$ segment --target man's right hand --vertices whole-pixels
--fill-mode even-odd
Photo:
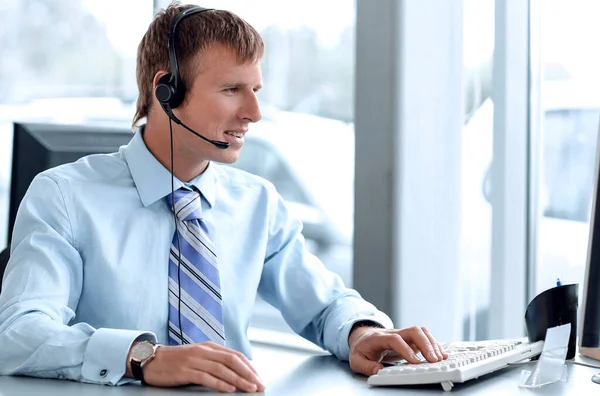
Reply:
[[[242,353],[211,342],[202,343],[179,346],[160,346],[156,351],[155,358],[143,366],[144,381],[150,385],[162,387],[169,387],[193,384],[202,385],[223,392],[234,392],[238,389],[248,392],[262,392],[265,388],[256,371],[252,366],[250,362]]]

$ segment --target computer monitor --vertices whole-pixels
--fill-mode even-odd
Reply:
[[[581,305],[579,332],[579,346],[580,354],[589,357],[600,360],[600,201],[600,125],[599,127],[596,156],[592,211],[590,218],[590,233],[586,266]]]
[[[8,229],[8,239],[6,243],[10,243],[13,228],[18,208],[31,182],[37,174],[47,169],[63,164],[75,161],[84,156],[89,154],[114,152],[131,140],[133,134],[130,128],[50,124],[24,123],[14,123],[13,134],[12,167],[10,189]]]

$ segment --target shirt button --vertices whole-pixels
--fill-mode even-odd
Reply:
[[[108,370],[104,369],[102,370],[101,370],[99,374],[101,378],[102,376],[103,378],[107,376]]]
[[[58,375],[58,378],[62,380],[66,379],[64,378],[66,377],[62,374]]]

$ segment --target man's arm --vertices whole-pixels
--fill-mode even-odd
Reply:
[[[73,318],[81,294],[83,278],[83,264],[75,240],[76,231],[68,194],[62,181],[54,176],[46,175],[34,179],[20,207],[13,233],[11,257],[5,273],[0,303],[0,375],[18,374],[50,378],[62,378],[94,383],[119,384],[125,372],[127,355],[132,342],[137,339],[154,339],[153,334],[134,331],[110,329],[95,329],[84,323],[68,325]]]
[[[321,261],[306,250],[302,233],[302,224],[290,214],[285,203],[272,186],[269,185],[270,209],[269,242],[267,248],[267,255],[259,288],[259,293],[263,299],[279,309],[286,321],[296,333],[334,354],[342,360],[349,360],[349,347],[348,340],[351,328],[357,321],[370,320],[387,328],[394,327],[389,317],[364,300],[355,290],[346,287],[339,276],[325,268]]]

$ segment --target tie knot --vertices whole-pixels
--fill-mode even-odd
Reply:
[[[174,192],[174,210],[177,218],[182,221],[196,220],[200,220],[202,217],[201,201],[199,192],[182,187]],[[173,202],[171,194],[167,194],[167,201],[169,206],[173,211]]]

